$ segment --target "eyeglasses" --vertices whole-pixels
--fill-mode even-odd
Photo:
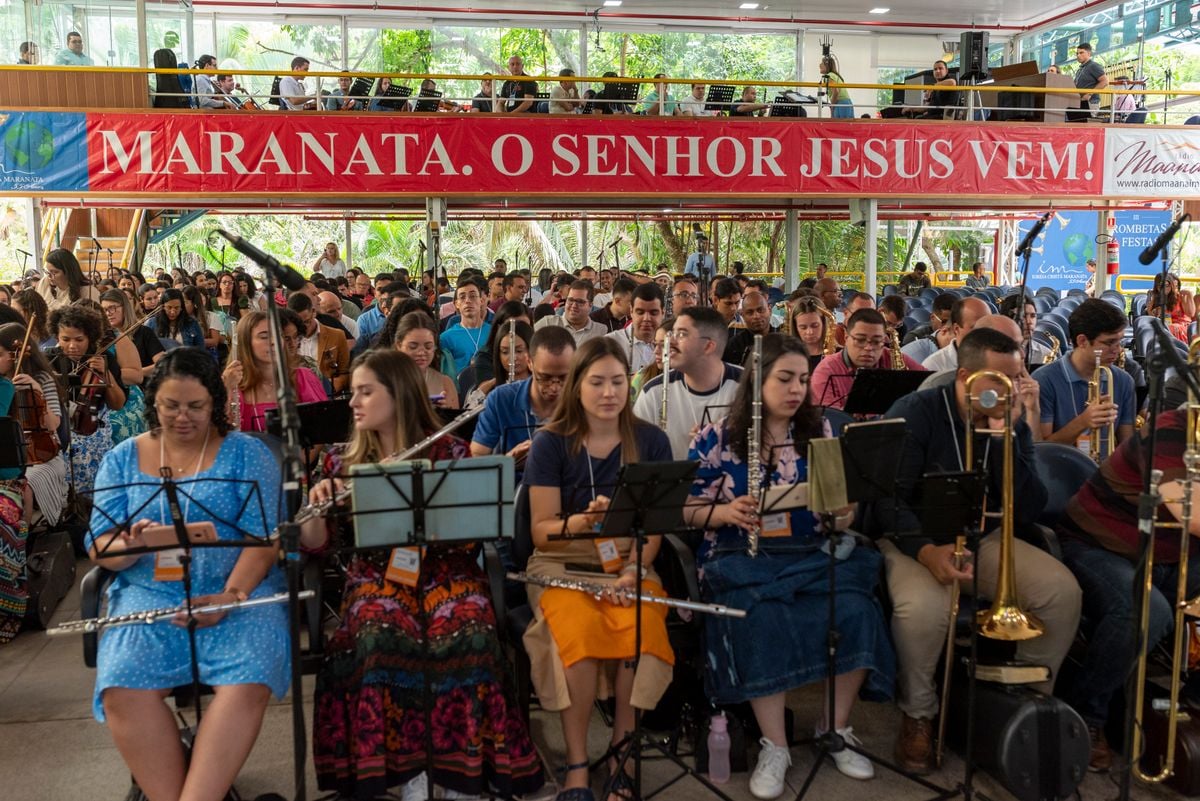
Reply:
[[[567,298],[565,301],[566,304],[571,305],[586,305],[590,303],[587,299],[571,298]]]
[[[567,375],[550,375],[538,373],[533,374],[534,381],[540,385],[561,385],[565,384]]]
[[[193,404],[186,406],[170,403],[156,403],[155,406],[160,416],[173,419],[186,415],[190,419],[196,417],[203,419],[211,413],[212,404],[209,400],[199,404]]]
[[[695,292],[674,292],[671,297],[687,300],[696,300],[699,298],[699,294]]]
[[[684,329],[682,330],[673,330],[671,336],[677,341],[685,341],[693,337],[702,340],[712,341],[711,337],[706,336]]]
[[[884,337],[849,336],[849,341],[853,342],[857,347],[874,349],[881,348],[885,345],[886,341]]]

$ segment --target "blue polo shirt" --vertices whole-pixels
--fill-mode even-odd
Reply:
[[[477,420],[472,441],[489,448],[495,453],[504,454],[517,445],[531,438],[535,430],[543,421],[539,419],[533,409],[530,396],[532,377],[518,382],[502,384],[487,395],[484,408]]]
[[[1064,355],[1056,361],[1033,372],[1032,377],[1038,382],[1040,389],[1041,422],[1052,422],[1054,430],[1062,428],[1085,410],[1087,398],[1089,377],[1080,376],[1070,363],[1069,355]],[[1111,366],[1114,387],[1111,394],[1118,407],[1118,425],[1133,425],[1137,409],[1136,393],[1132,377],[1125,370]]]

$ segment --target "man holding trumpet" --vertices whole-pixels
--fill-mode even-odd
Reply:
[[[1036,469],[1031,428],[1022,402],[1025,386],[1023,355],[1017,341],[994,329],[972,330],[960,343],[954,384],[913,393],[896,402],[885,417],[906,419],[908,434],[900,459],[895,498],[880,502],[875,509],[875,529],[885,536],[880,542],[893,609],[892,628],[898,659],[898,704],[904,716],[895,751],[898,764],[919,774],[933,769],[932,722],[940,707],[933,676],[948,633],[952,585],[956,580],[969,592],[974,574],[972,552],[957,553],[951,538],[961,532],[922,531],[923,475],[986,467],[987,508],[998,509],[1003,490],[1003,435],[1008,391],[995,379],[976,379],[969,398],[966,379],[982,369],[1007,375],[1017,390],[1012,401],[1013,477],[1013,522],[1017,536],[1032,528],[1048,497]],[[1033,687],[1048,693],[1074,636],[1080,615],[1080,589],[1069,571],[1051,555],[1019,539],[1014,544],[1017,592],[1026,610],[1045,623],[1044,635],[1019,643],[1018,660],[1049,666],[1051,680]],[[1000,534],[992,530],[996,522],[984,522],[985,535],[978,554],[979,593],[994,599],[999,569]],[[964,463],[967,432],[974,431],[973,464]],[[990,389],[999,394],[998,401],[986,409],[978,398]]]

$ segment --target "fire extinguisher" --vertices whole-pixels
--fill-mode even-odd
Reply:
[[[1106,224],[1108,236],[1106,261],[1108,275],[1117,275],[1119,271],[1120,242],[1115,237],[1116,220],[1114,215],[1108,214],[1106,220]]]

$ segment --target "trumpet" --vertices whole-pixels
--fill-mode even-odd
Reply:
[[[1190,604],[1187,591],[1190,536],[1193,512],[1193,485],[1200,477],[1200,400],[1189,391],[1186,408],[1186,428],[1184,458],[1185,476],[1182,485],[1180,522],[1152,522],[1148,535],[1149,543],[1145,561],[1138,632],[1144,636],[1148,630],[1153,586],[1155,528],[1180,528],[1178,581],[1176,590],[1170,690],[1166,710],[1168,718],[1163,762],[1157,773],[1145,773],[1138,758],[1130,765],[1134,776],[1148,783],[1160,783],[1173,776],[1179,719],[1187,719],[1179,704],[1182,676],[1187,667],[1188,652],[1187,641],[1189,629],[1184,615]],[[1153,644],[1145,643],[1137,656],[1136,685],[1131,753],[1140,757],[1143,752],[1145,686],[1149,651]],[[1191,342],[1188,351],[1188,367],[1194,370],[1200,362],[1200,337]],[[1162,470],[1152,470],[1149,497],[1160,503],[1159,487],[1163,476]]]
[[[47,631],[47,636],[59,636],[96,633],[99,629],[141,624],[146,625],[171,619],[179,614],[188,612],[186,604],[175,607],[160,608],[122,615],[69,621]],[[192,615],[209,614],[241,608],[249,608],[287,602],[290,595],[285,592],[243,601],[235,601],[223,604],[212,604],[191,608]],[[298,599],[304,600],[315,596],[314,590],[305,590],[298,593]]]
[[[520,572],[508,572],[505,577],[509,580],[550,588],[572,590],[586,593],[598,599],[612,589],[614,585],[597,582],[590,582],[565,577],[536,575]],[[745,610],[731,608],[724,605],[698,602],[646,594],[642,594],[640,598],[642,602],[654,603],[674,608],[709,614],[738,618],[744,618],[747,614]],[[617,592],[618,597],[637,599],[639,594],[631,590],[625,589]]]
[[[1000,433],[1004,440],[1002,455],[1001,534],[999,565],[995,598],[990,609],[978,612],[976,619],[980,634],[991,639],[1017,641],[1035,638],[1044,633],[1045,627],[1037,617],[1020,609],[1016,592],[1013,505],[1014,500],[1013,403],[1015,388],[1011,379],[1002,373],[992,370],[979,370],[967,377],[965,385],[969,408],[977,403],[987,410],[1003,404],[1004,426]],[[952,582],[949,626],[945,649],[945,661],[935,760],[940,766],[942,759],[955,645],[955,628],[961,591],[958,579]],[[966,432],[964,463],[967,469],[974,469],[974,424],[969,421]],[[975,384],[982,379],[997,381],[1003,386],[1004,395],[989,389],[976,395],[973,391]],[[961,568],[965,554],[966,538],[961,534],[956,537],[954,554],[956,567]]]
[[[1101,350],[1094,351],[1095,363],[1093,374],[1088,383],[1088,393],[1087,402],[1089,406],[1098,404],[1105,395],[1104,390],[1105,384],[1109,395],[1113,390],[1113,375],[1111,369],[1101,365]],[[1111,422],[1100,430],[1092,430],[1089,439],[1089,454],[1093,461],[1099,464],[1105,456],[1111,453],[1116,443],[1116,422]]]
[[[761,524],[757,517],[761,504],[763,482],[761,461],[762,431],[762,335],[755,335],[750,356],[751,384],[751,420],[747,446],[747,492],[755,504],[756,517],[747,532],[749,556],[753,557],[758,555]]]

